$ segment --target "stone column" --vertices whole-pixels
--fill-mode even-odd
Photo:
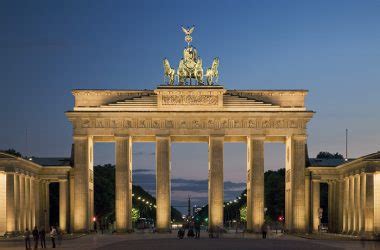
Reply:
[[[249,136],[247,139],[247,230],[253,232],[258,233],[261,231],[261,227],[264,222],[264,143],[265,137],[261,136]],[[219,157],[223,157],[223,155]],[[222,180],[223,182],[223,175]]]
[[[7,184],[7,173],[6,173],[2,171],[0,173],[0,235],[3,235],[7,233],[7,196],[8,194],[7,189],[8,191]],[[13,193],[14,191],[14,184],[13,186]],[[16,220],[15,223],[13,224],[16,224]],[[13,197],[14,199],[14,194]]]
[[[344,179],[343,186],[343,208],[343,233],[348,233],[349,231],[349,195],[349,177],[345,177]]]
[[[357,173],[354,177],[354,233],[357,234],[359,233],[359,223],[360,205],[360,175],[358,174]]]
[[[311,176],[309,172],[305,172],[305,222],[307,226],[307,231],[305,232],[309,233],[312,232],[312,224],[311,219],[312,221],[312,217],[311,210],[312,212],[311,205],[311,185],[312,187],[311,180]]]
[[[156,136],[156,207],[156,227],[159,232],[169,232],[171,224],[171,185],[170,181],[171,167],[171,141],[169,136]]]
[[[313,180],[312,183],[312,231],[314,232],[318,232],[320,220],[319,217],[320,199],[320,182],[315,180]]]
[[[27,175],[25,178],[25,208],[26,222],[26,226],[30,231],[31,229],[31,208],[30,203],[31,205],[30,196],[30,176]]]
[[[366,198],[365,207],[365,234],[368,235],[372,235],[374,232],[374,174],[372,173],[366,173],[365,194]]]
[[[285,218],[286,222],[286,229],[291,232],[303,232],[307,231],[307,227],[305,219],[305,156],[306,135],[294,135],[292,136],[288,136],[286,140],[286,190],[287,190],[285,195],[286,203],[286,210],[287,218]]]
[[[16,230],[17,232],[21,231],[20,222],[20,175],[19,173],[15,173],[15,182],[14,186],[15,196],[15,212]]]
[[[373,217],[373,233],[378,236],[380,235],[380,172],[378,171],[373,174],[373,197],[374,195],[373,202],[373,212],[374,216]]]
[[[350,234],[354,233],[354,210],[355,206],[354,199],[354,176],[349,176],[349,195],[348,214],[348,233]]]
[[[71,169],[69,176],[70,176],[70,180],[69,184],[70,192],[69,198],[70,200],[69,205],[70,203],[70,233],[73,233],[74,231],[74,218],[75,206],[74,208],[75,202],[74,197],[75,191],[74,178],[74,174],[72,170]]]
[[[15,175],[16,174],[8,172],[10,173],[6,173],[6,200],[7,201],[2,204],[6,204],[6,233],[12,235],[16,232],[16,227],[15,206]]]
[[[209,136],[208,155],[209,165],[208,173],[209,181],[208,200],[209,208],[208,206],[209,218],[209,229],[214,231],[216,227],[223,228],[223,204],[224,202],[223,197],[224,195],[223,172],[224,136],[214,135]]]
[[[45,209],[44,213],[45,219],[44,218],[45,224],[45,229],[48,233],[48,231],[50,227],[50,196],[49,198],[50,189],[49,187],[50,183],[51,182],[47,181],[45,183],[45,190],[44,188],[45,194]]]
[[[30,217],[31,229],[33,229],[36,225],[37,227],[35,214],[36,212],[36,201],[35,192],[36,194],[35,185],[35,178],[33,175],[30,179]]]
[[[74,181],[75,185],[74,192],[74,232],[88,232],[90,229],[91,216],[90,197],[90,171],[92,167],[93,161],[93,141],[92,137],[88,136],[74,136]]]
[[[116,220],[116,230],[119,232],[127,232],[133,230],[132,225],[132,138],[129,136],[115,136],[116,141],[115,146],[116,161],[115,184],[116,202],[115,206]]]
[[[366,175],[365,173],[361,173],[360,176],[360,204],[359,223],[359,234],[364,234],[365,232],[365,217],[366,199]]]
[[[40,217],[39,226],[40,228],[44,227],[46,229],[46,221],[45,213],[47,213],[46,208],[46,190],[45,192],[46,187],[45,182],[44,180],[40,180],[39,183],[39,188],[40,206],[40,210],[39,219]]]
[[[60,229],[64,232],[67,232],[68,228],[67,229],[68,219],[68,181],[66,180],[60,180],[59,183],[59,225]]]
[[[25,205],[25,175],[21,173],[19,182],[20,184],[20,231],[23,232],[25,231],[26,225]]]

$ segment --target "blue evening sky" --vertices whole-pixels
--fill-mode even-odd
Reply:
[[[185,44],[180,25],[196,25],[192,40],[203,60],[204,67],[209,67],[215,55],[220,58],[220,83],[229,89],[306,89],[310,91],[307,100],[308,108],[317,112],[308,127],[309,137],[308,144],[310,157],[321,151],[345,153],[345,127],[350,130],[349,157],[356,157],[379,150],[380,138],[380,0],[356,1],[307,1],[286,0],[268,1],[85,1],[11,1],[1,0],[0,5],[0,126],[0,149],[14,148],[27,155],[44,156],[66,156],[70,154],[72,127],[63,113],[73,107],[72,89],[79,88],[123,89],[153,89],[163,81],[162,59],[166,56],[176,68]],[[207,146],[202,144],[174,144],[173,149],[173,177],[203,179],[207,178]],[[246,149],[244,144],[227,144],[225,159],[225,179],[237,182],[245,180]],[[140,144],[133,148],[136,156],[134,168],[154,169],[154,144]],[[266,145],[266,169],[277,169],[284,166],[284,145]],[[95,145],[95,163],[113,162],[113,145]],[[28,131],[28,147],[26,147],[26,127]]]

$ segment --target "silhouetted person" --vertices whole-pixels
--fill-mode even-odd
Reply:
[[[57,240],[58,246],[60,246],[62,242],[63,234],[62,230],[58,227],[56,228],[57,232],[57,238],[58,242]]]
[[[41,246],[41,248],[46,248],[46,244],[45,237],[46,233],[44,228],[43,226],[39,232],[39,238]]]
[[[30,242],[30,232],[28,228],[26,228],[24,234],[25,247],[27,250],[31,249]]]
[[[37,228],[37,226],[35,226],[32,232],[34,244],[34,249],[37,249],[38,248],[39,232]]]
[[[50,236],[52,243],[52,248],[55,248],[56,247],[55,240],[57,235],[57,231],[56,231],[55,227],[51,227]]]
[[[268,230],[268,227],[267,226],[264,222],[261,228],[262,234],[262,238],[265,239],[266,239]]]
[[[195,238],[198,238],[199,240],[200,236],[200,222],[196,220],[194,224],[195,232]]]

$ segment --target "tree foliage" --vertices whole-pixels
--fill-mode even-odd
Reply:
[[[338,153],[333,154],[329,152],[322,151],[318,153],[317,158],[320,159],[344,159],[343,155],[337,152]]]
[[[12,148],[10,149],[4,150],[0,150],[0,152],[3,152],[8,154],[13,155],[17,157],[22,157],[22,154],[14,149]]]

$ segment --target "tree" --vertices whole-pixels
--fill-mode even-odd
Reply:
[[[13,155],[17,157],[22,157],[22,154],[14,149],[12,148],[10,149],[4,150],[0,150],[0,152],[3,152],[8,154]]]
[[[246,206],[242,206],[240,209],[240,221],[245,222],[247,221],[247,208]]]
[[[343,155],[342,155],[338,153],[333,154],[329,152],[326,152],[322,151],[318,153],[317,158],[320,159],[344,159]]]
[[[132,222],[135,223],[140,217],[140,211],[136,208],[132,208]]]

